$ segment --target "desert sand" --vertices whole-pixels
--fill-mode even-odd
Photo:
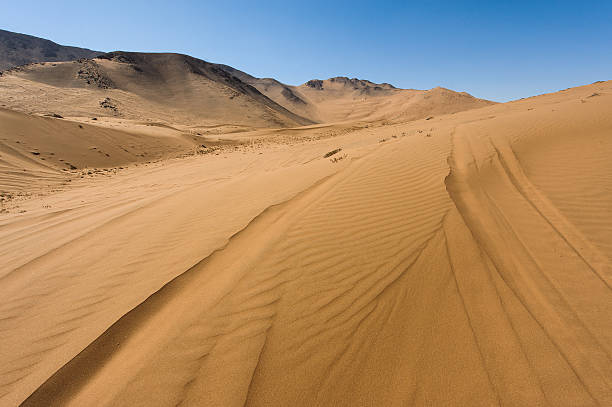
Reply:
[[[603,82],[499,105],[440,88],[428,91],[398,90],[389,85],[335,78],[294,87],[233,73],[233,95],[219,78],[226,70],[192,61],[187,74],[177,75],[185,64],[173,54],[163,57],[167,71],[160,73],[168,87],[163,96],[147,94],[148,84],[130,79],[136,65],[146,72],[154,63],[118,61],[119,55],[96,61],[95,71],[114,85],[68,83],[88,61],[32,65],[0,76],[0,192],[0,405],[115,406],[352,406],[361,405],[536,406],[612,406],[612,82]],[[208,91],[179,94],[185,80]],[[108,96],[118,112],[98,104]],[[218,106],[202,118],[203,106]]]

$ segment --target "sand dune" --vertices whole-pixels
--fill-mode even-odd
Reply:
[[[188,133],[170,129],[161,129],[150,126],[132,126],[130,131],[121,131],[104,127],[77,123],[56,118],[32,116],[0,108],[0,192],[4,198],[18,195],[39,192],[46,188],[57,188],[71,181],[71,178],[81,174],[80,170],[87,168],[86,172],[103,172],[116,171],[116,167],[137,163],[142,163],[192,153],[204,140],[200,137],[193,137]]]
[[[432,119],[364,124],[313,126],[222,135],[237,145],[212,154],[131,167],[110,177],[77,178],[61,191],[18,203],[23,212],[0,215],[0,360],[0,405],[205,405],[209,406],[272,405],[531,405],[612,405],[612,268],[611,223],[612,82],[601,82],[552,94],[456,113],[442,110]],[[126,132],[92,126],[81,130],[76,123],[2,112],[1,122],[46,126],[48,133],[85,131],[95,142],[115,145]],[[33,180],[55,171],[59,163],[49,159],[49,168],[9,142],[1,158],[16,168],[31,166]],[[414,95],[422,103],[456,96],[440,89]]]

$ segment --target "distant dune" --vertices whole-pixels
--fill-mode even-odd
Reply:
[[[0,72],[10,68],[35,62],[47,62],[70,61],[82,58],[93,58],[103,53],[87,49],[60,45],[52,41],[28,35],[16,33],[0,29]]]
[[[13,194],[28,190],[36,189],[40,182],[54,183],[65,179],[66,171],[88,168],[108,168],[178,156],[193,152],[198,143],[181,131],[170,129],[161,129],[149,130],[144,135],[135,125],[131,131],[124,131],[86,124],[81,124],[51,117],[37,117],[0,108],[0,186],[0,191]],[[147,130],[148,126],[139,126]]]

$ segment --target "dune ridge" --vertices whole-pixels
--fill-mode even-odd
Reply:
[[[60,265],[73,250],[81,253],[80,264],[96,264],[113,249],[82,250],[122,230],[145,231],[150,219],[164,213],[167,223],[148,235],[155,241],[133,240],[124,266],[109,257],[115,273],[74,274],[68,265],[51,276],[64,288],[66,321],[53,320],[58,299],[31,286],[38,305],[22,316],[14,313],[27,309],[24,302],[0,309],[0,332],[34,351],[29,360],[2,353],[0,400],[22,405],[145,405],[256,405],[607,405],[612,403],[612,300],[609,240],[610,177],[612,82],[602,82],[551,94],[434,118],[353,130],[341,136],[280,148],[242,153],[252,161],[239,169],[230,157],[188,161],[133,172],[133,181],[142,182],[146,170],[166,198],[137,210],[93,233],[89,241],[75,235],[64,254],[44,254],[22,268],[7,293],[27,295],[16,288],[36,281],[53,264]],[[41,209],[37,216],[5,220],[3,240],[43,225],[53,237],[55,227],[40,221],[49,217]],[[51,318],[44,337],[25,339],[23,333],[40,320],[37,314]],[[203,245],[208,226],[238,217],[242,219]],[[102,306],[91,294],[109,277],[114,278]],[[90,299],[95,312],[80,310],[69,291]],[[346,157],[334,163],[323,154],[339,146]],[[223,202],[223,209],[213,221],[202,212]],[[256,189],[261,198],[256,208],[245,198]],[[205,168],[211,181],[198,180]],[[174,177],[193,185],[187,190]],[[61,351],[47,352],[59,343]],[[86,197],[91,186],[78,193]],[[188,240],[194,246],[178,248]],[[226,199],[233,190],[237,199]],[[109,301],[125,300],[108,307]]]

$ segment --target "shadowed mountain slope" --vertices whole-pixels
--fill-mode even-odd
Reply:
[[[297,114],[317,122],[335,122],[357,120],[377,120],[384,119],[398,121],[408,121],[424,118],[430,115],[453,113],[494,104],[493,102],[476,98],[464,92],[456,92],[442,88],[436,88],[429,90],[399,89],[388,83],[379,84],[357,78],[335,77],[324,80],[314,79],[298,86],[287,85],[271,78],[257,78],[229,66],[221,65],[219,66],[232,75],[253,86],[274,101]]]
[[[15,68],[5,73],[0,80],[0,86],[3,90],[2,103],[7,107],[31,113],[41,113],[56,112],[63,116],[83,117],[94,116],[109,116],[140,120],[160,120],[173,123],[211,125],[233,124],[257,127],[290,127],[313,123],[289,111],[262,94],[255,88],[213,64],[184,55],[169,53],[151,53],[111,52],[98,58],[51,64],[36,64]]]
[[[16,66],[37,62],[52,62],[76,60],[82,58],[92,58],[102,54],[101,52],[88,49],[61,45],[49,40],[28,35],[8,31],[4,30],[0,30],[0,71],[12,68]]]

